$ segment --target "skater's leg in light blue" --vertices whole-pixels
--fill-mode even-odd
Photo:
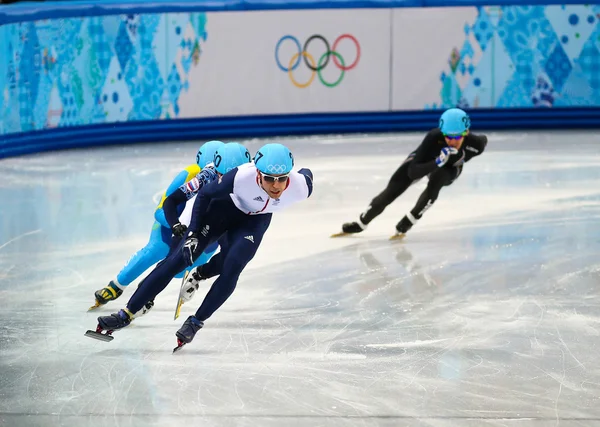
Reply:
[[[162,226],[156,220],[153,225],[152,230],[148,244],[133,255],[117,276],[118,285],[127,286],[137,278],[145,271],[153,265],[165,258],[169,252],[172,235],[170,230]]]

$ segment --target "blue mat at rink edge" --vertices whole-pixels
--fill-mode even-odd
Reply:
[[[600,426],[598,350],[600,346],[599,258],[600,182],[600,8],[597,4],[501,3],[392,1],[182,2],[113,1],[23,3],[0,7],[0,419],[0,426],[157,427],[171,426],[350,427],[563,427]],[[96,317],[117,311],[133,293],[141,277],[115,302],[88,313],[95,290],[107,284],[133,253],[147,243],[157,199],[181,168],[191,163],[202,140],[236,138],[253,153],[264,143],[275,139],[291,147],[299,167],[310,167],[316,175],[312,198],[275,217],[258,253],[241,276],[236,291],[190,343],[174,356],[175,332],[209,289],[210,279],[176,322],[172,319],[179,283],[176,279],[157,297],[154,309],[107,343],[83,337],[96,326]],[[388,240],[396,222],[413,206],[427,181],[417,182],[360,235],[342,239],[328,238],[346,221],[355,220],[447,107],[467,109],[475,131],[489,135],[487,151],[470,161],[455,184],[442,190],[437,201],[403,241]]]

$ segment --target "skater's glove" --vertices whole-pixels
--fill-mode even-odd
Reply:
[[[180,223],[176,223],[172,228],[172,232],[174,236],[179,237],[183,237],[185,234],[187,230],[187,226]]]
[[[194,261],[193,255],[198,245],[198,240],[194,234],[191,234],[186,240],[182,248],[183,255],[186,262],[188,266],[192,265]]]
[[[451,155],[459,153],[457,149],[453,147],[445,147],[441,150],[440,154],[435,160],[438,167],[441,167],[445,165],[449,159]]]

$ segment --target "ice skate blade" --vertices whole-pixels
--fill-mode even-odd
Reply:
[[[348,236],[350,236],[357,233],[348,233],[341,231],[343,232],[336,233],[331,235],[330,237],[333,238]]]
[[[97,300],[94,305],[90,307],[89,308],[87,311],[92,311],[96,309],[97,308],[102,306],[102,304],[100,304]]]
[[[182,349],[187,343],[183,342],[181,339],[177,338],[177,342],[178,346],[173,349],[173,354],[174,354],[178,351]]]
[[[174,315],[174,320],[176,320],[179,318],[181,310],[181,308],[183,304],[183,299],[179,297],[178,301]]]
[[[402,240],[405,236],[405,234],[403,233],[397,233],[389,238],[389,240]]]
[[[184,302],[182,296],[182,290],[189,274],[188,270],[184,275],[181,284],[175,311],[174,316],[174,320],[177,320],[180,315],[181,309],[182,306]]]
[[[85,336],[96,339],[102,341],[108,342],[113,341],[114,337],[110,335],[100,333],[95,331],[90,330],[86,330]]]

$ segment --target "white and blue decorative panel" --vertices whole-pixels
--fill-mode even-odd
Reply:
[[[439,99],[435,102],[426,104],[424,108],[442,108],[456,105],[468,108],[518,108],[600,106],[600,5],[554,5],[550,6],[523,6],[479,7],[475,19],[463,23],[463,43],[449,47],[446,64],[439,74]]]
[[[385,112],[420,111],[457,106],[468,108],[549,108],[600,107],[600,6],[594,5],[521,6],[413,8],[359,10],[354,9],[195,13],[150,13],[49,19],[0,25],[0,135],[78,126],[123,123],[159,122],[174,119],[342,112]],[[336,67],[336,59],[321,64],[326,81],[344,80],[342,85],[322,85],[315,77],[316,71],[298,59],[322,56],[328,48],[330,56],[342,56],[353,68]],[[297,68],[283,72],[277,65],[275,53],[279,40],[299,40],[281,47],[282,58],[289,62],[296,54]],[[292,85],[291,79],[308,83]],[[323,40],[307,46],[309,40]]]
[[[0,29],[0,89],[3,101],[0,107],[0,134],[31,131],[52,128],[128,121],[165,119],[177,117],[179,112],[179,96],[189,88],[188,76],[192,68],[200,67],[203,47],[207,40],[206,13],[125,15],[47,20],[4,25]]]

